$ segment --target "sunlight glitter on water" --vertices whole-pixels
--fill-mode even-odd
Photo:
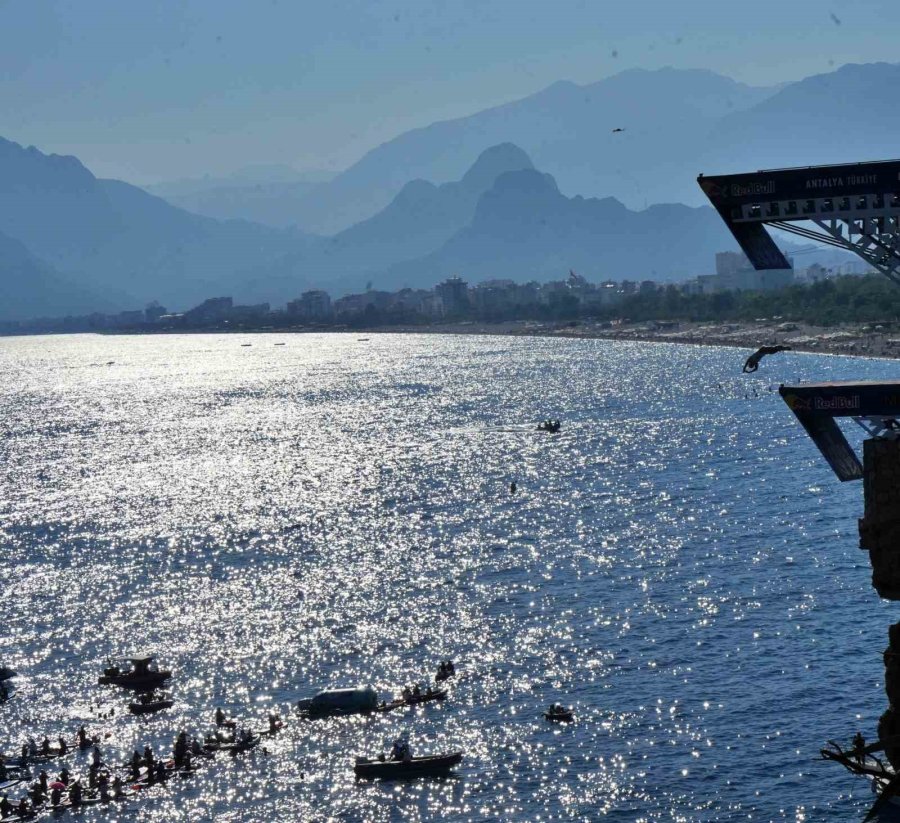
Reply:
[[[863,807],[845,776],[812,763],[822,741],[874,725],[883,706],[880,657],[889,620],[868,586],[869,571],[853,537],[862,497],[858,486],[838,486],[770,386],[782,380],[874,377],[890,373],[890,364],[788,354],[747,379],[734,351],[588,341],[381,335],[364,344],[345,335],[260,336],[249,349],[228,335],[0,339],[1,575],[4,591],[0,656],[23,673],[14,699],[0,708],[0,747],[15,749],[28,734],[71,734],[82,721],[102,732],[115,761],[146,741],[167,749],[177,731],[207,732],[216,704],[259,727],[272,708],[288,715],[291,702],[324,687],[370,683],[385,695],[432,676],[438,660],[452,657],[460,670],[446,703],[375,717],[306,724],[291,717],[283,734],[242,759],[218,759],[201,774],[110,812],[84,812],[82,818],[127,816],[145,820],[595,820],[844,819]],[[174,672],[172,709],[146,721],[127,715],[125,696],[95,683],[105,658],[148,647]],[[407,732],[417,752],[466,750],[455,778],[399,784],[357,782],[352,757],[384,750],[399,732]],[[575,724],[552,727],[540,714],[555,699],[575,708]],[[564,431],[554,437],[533,431],[536,420],[561,417]],[[861,639],[845,629],[872,619],[878,628]]]

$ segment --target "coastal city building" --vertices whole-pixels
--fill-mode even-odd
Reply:
[[[142,328],[172,329],[185,328],[285,328],[328,325],[415,324],[460,320],[477,320],[487,322],[528,319],[566,319],[604,315],[611,320],[610,312],[627,300],[652,299],[657,292],[673,290],[684,296],[775,290],[795,284],[815,284],[841,275],[870,273],[866,264],[845,263],[829,268],[815,262],[804,269],[755,270],[743,253],[727,251],[715,255],[716,273],[697,276],[676,285],[631,280],[592,282],[571,269],[565,279],[519,282],[507,278],[485,280],[472,286],[456,275],[428,289],[407,287],[395,292],[369,289],[363,292],[343,295],[333,301],[327,290],[306,290],[281,309],[273,310],[269,303],[236,305],[231,296],[212,297],[181,313],[170,313],[155,300],[142,311],[128,311],[110,315],[97,313],[82,317],[39,320],[2,325],[0,332],[12,333],[23,330],[97,331]]]

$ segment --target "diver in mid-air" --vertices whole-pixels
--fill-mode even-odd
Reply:
[[[751,373],[757,371],[761,360],[764,356],[791,350],[791,346],[779,345],[762,346],[746,360],[743,369],[743,373]]]

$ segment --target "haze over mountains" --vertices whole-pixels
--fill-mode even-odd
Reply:
[[[290,168],[258,168],[219,181],[206,178],[154,186],[168,201],[124,182],[98,179],[75,158],[49,155],[0,138],[0,317],[115,308],[138,308],[154,298],[177,310],[214,294],[231,294],[239,301],[291,299],[308,287],[325,287],[335,294],[363,288],[425,287],[456,272],[473,281],[487,278],[548,279],[574,268],[591,277],[678,279],[710,270],[714,251],[735,247],[718,218],[702,202],[695,174],[787,165],[878,159],[898,154],[892,143],[900,125],[900,66],[885,64],[854,65],[776,88],[752,88],[706,71],[629,71],[588,86],[560,82],[524,100],[403,134],[375,149],[334,179],[308,178]]]

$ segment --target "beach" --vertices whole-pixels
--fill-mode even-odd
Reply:
[[[558,322],[546,321],[464,322],[435,324],[424,326],[383,326],[356,330],[363,334],[394,333],[417,333],[529,336],[583,339],[603,339],[638,342],[656,342],[714,346],[725,346],[753,350],[763,345],[781,344],[797,351],[895,359],[900,358],[900,330],[893,324],[847,324],[839,326],[820,326],[775,318],[753,321],[704,322],[688,321],[642,322],[638,323],[578,321]]]

